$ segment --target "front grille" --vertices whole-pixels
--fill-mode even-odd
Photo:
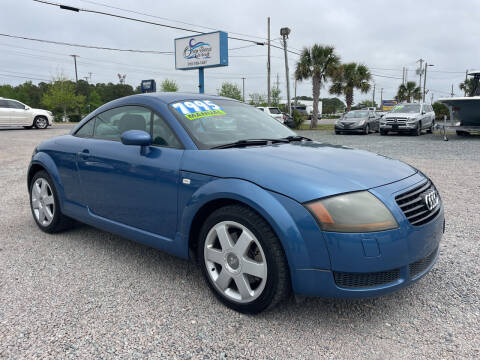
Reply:
[[[387,118],[386,121],[387,124],[391,125],[396,124],[401,125],[405,125],[407,121],[407,118]]]
[[[333,273],[335,282],[339,287],[346,288],[362,288],[378,286],[394,282],[400,278],[400,269],[394,269],[387,271],[380,272],[362,273],[334,272]]]
[[[416,188],[395,197],[395,199],[398,205],[412,225],[419,226],[427,223],[433,219],[437,215],[440,210],[441,204],[440,198],[437,191],[438,203],[433,209],[429,210],[424,199],[423,194],[436,190],[433,184],[428,180]]]
[[[433,252],[422,259],[410,264],[409,266],[410,276],[411,278],[416,276],[419,274],[423,273],[431,264],[435,258],[437,251],[437,247]]]

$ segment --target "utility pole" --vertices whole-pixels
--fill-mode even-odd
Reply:
[[[424,78],[423,95],[423,102],[425,103],[426,88],[426,84],[427,70],[428,66],[435,66],[432,64],[427,64],[427,62],[425,62],[425,71]]]
[[[297,106],[297,80],[295,77],[294,82],[294,92],[295,102],[295,106]]]
[[[283,38],[284,51],[285,65],[286,78],[287,96],[287,100],[288,114],[291,115],[290,92],[289,83],[289,71],[288,64],[287,47],[287,43],[288,35],[289,35],[291,31],[289,28],[285,27],[280,29],[280,34]]]
[[[376,84],[374,83],[373,87],[372,102],[372,107],[375,107],[375,96]]]
[[[88,76],[84,77],[84,78],[87,83],[87,100],[88,112],[90,112],[89,94],[90,91],[89,90],[89,76]],[[90,72],[89,74],[91,74]]]
[[[271,49],[270,44],[270,17],[267,18],[268,38],[268,46],[267,67],[267,105],[270,106],[271,104],[271,65],[270,58],[271,52],[270,54]]]
[[[468,96],[467,95],[467,86],[468,74],[468,70],[466,70],[465,81],[464,93],[464,97]]]
[[[455,95],[453,89],[453,83],[451,86],[451,97],[453,97]]]
[[[420,64],[419,70],[417,70],[419,75],[419,84],[421,90],[422,79],[423,67],[423,65],[422,67],[424,61],[423,59],[419,59],[417,62],[421,63]]]
[[[380,109],[382,109],[383,105],[383,90],[385,89],[381,88],[381,92],[380,96],[381,94]]]
[[[434,94],[432,91],[431,96],[431,105],[433,105],[433,102]]]
[[[76,95],[78,95],[78,78],[77,65],[76,58],[79,56],[77,55],[69,55],[73,57],[74,61],[75,70],[76,86]]]
[[[89,81],[91,82],[92,75],[93,73],[92,72],[88,72],[89,76]]]
[[[405,85],[405,67],[403,67],[402,76],[402,84]]]
[[[279,75],[277,72],[276,77],[276,88],[279,89]]]
[[[243,77],[242,78],[242,87],[243,99],[244,104],[245,102],[245,79],[247,78]]]

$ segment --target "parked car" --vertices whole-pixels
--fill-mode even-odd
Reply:
[[[299,112],[301,116],[302,115],[306,117],[304,118],[309,118],[310,115],[307,110],[307,106],[303,105],[292,105],[292,114],[294,110],[295,111]]]
[[[422,134],[422,130],[425,130],[429,133],[433,132],[435,116],[435,114],[431,105],[418,103],[403,103],[395,106],[393,110],[386,114],[380,121],[380,135],[387,135],[390,131],[395,132],[406,132],[418,136]]]
[[[285,125],[290,128],[294,128],[295,127],[295,123],[293,117],[290,115],[286,113],[282,113],[284,116],[284,125]]]
[[[360,110],[353,110],[346,113],[339,119],[335,122],[335,134],[339,134],[351,132],[356,133],[361,133],[367,135],[372,131],[378,132],[379,128],[379,118],[374,110],[364,109]]]
[[[44,129],[53,124],[53,116],[51,112],[46,110],[32,108],[16,100],[4,98],[0,97],[0,126],[21,126],[28,128],[36,127],[38,129]]]
[[[283,123],[284,123],[285,117],[281,110],[277,107],[258,107],[256,108],[264,112],[278,121],[278,122]]]
[[[184,93],[136,94],[109,102],[88,115],[68,134],[44,141],[34,149],[27,177],[32,215],[39,228],[48,234],[66,230],[76,220],[168,252],[179,257],[196,259],[211,290],[226,305],[240,312],[256,313],[274,306],[293,292],[300,295],[351,298],[378,296],[408,286],[425,275],[435,264],[444,227],[444,212],[441,199],[431,180],[408,164],[369,152],[312,141],[295,133],[269,116],[248,105],[224,97]]]

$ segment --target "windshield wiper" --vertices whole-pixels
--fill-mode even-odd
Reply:
[[[294,141],[302,141],[300,140],[312,141],[311,139],[300,135],[297,135],[293,136],[289,136],[281,139],[284,140],[285,140],[289,142]]]
[[[282,139],[250,139],[240,140],[230,143],[220,145],[212,147],[211,149],[220,149],[229,148],[242,147],[260,145],[267,145],[275,143],[288,143],[290,139],[284,138],[280,138]]]

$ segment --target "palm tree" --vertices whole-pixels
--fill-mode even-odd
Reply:
[[[347,107],[347,111],[350,111],[354,98],[354,90],[357,89],[362,93],[366,93],[370,90],[370,86],[369,82],[371,78],[371,74],[366,66],[352,62],[347,64],[342,64],[335,73],[333,77],[333,83],[329,90],[331,94],[339,95],[344,94]]]
[[[312,82],[313,110],[312,118],[310,128],[314,128],[317,126],[318,116],[318,105],[320,93],[320,90],[324,82],[333,75],[340,62],[339,56],[335,54],[333,46],[323,46],[316,44],[309,48],[305,47],[302,51],[300,58],[296,66],[295,76],[297,80],[302,81],[311,78]]]
[[[403,84],[400,85],[397,94],[397,98],[399,102],[407,101],[409,103],[413,100],[420,100],[422,97],[422,95],[420,87],[417,87],[416,83],[412,81],[408,81],[405,85]]]
[[[469,78],[471,79],[467,79],[463,82],[459,84],[459,86],[460,90],[464,91],[466,95],[466,96],[470,96],[470,94],[472,94],[474,90],[474,87],[475,83],[474,78]]]

